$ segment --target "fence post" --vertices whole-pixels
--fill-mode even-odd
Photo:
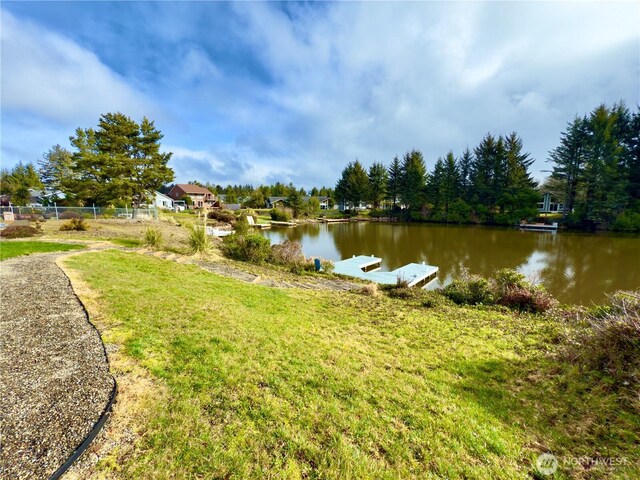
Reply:
[[[97,218],[95,204],[92,204],[93,206],[94,220],[97,220]]]
[[[56,216],[56,220],[59,220],[57,205],[56,201],[55,203],[54,201],[54,208]]]
[[[128,219],[128,207],[125,203],[125,218]]]

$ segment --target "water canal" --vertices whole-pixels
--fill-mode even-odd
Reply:
[[[640,236],[636,235],[531,232],[510,228],[463,226],[449,226],[429,224],[396,224],[369,222],[327,224],[306,224],[291,228],[279,228],[264,232],[274,244],[286,239],[301,241],[306,256],[318,256],[334,260],[338,260],[361,254],[378,256],[383,259],[383,269],[394,269],[411,262],[424,262],[440,267],[439,278],[429,286],[436,287],[448,283],[464,266],[472,273],[488,276],[500,268],[513,268],[540,282],[562,302],[587,304],[603,302],[605,294],[620,289],[634,289],[640,287]]]

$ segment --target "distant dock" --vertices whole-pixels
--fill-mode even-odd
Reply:
[[[293,222],[281,221],[275,221],[271,220],[270,223],[270,225],[277,226],[284,226],[293,227],[297,226],[297,223]]]
[[[390,285],[395,284],[400,280],[406,281],[410,287],[416,286],[420,287],[425,285],[435,279],[439,270],[436,266],[427,265],[424,263],[411,263],[389,272],[384,272],[380,270],[380,266],[382,259],[377,257],[360,255],[344,260],[339,261],[335,263],[334,272],[340,274],[358,278],[376,283]]]
[[[523,223],[519,225],[520,230],[539,231],[548,231],[553,232],[557,231],[559,223],[555,222],[551,225],[542,223]]]

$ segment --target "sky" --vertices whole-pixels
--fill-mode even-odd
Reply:
[[[429,172],[437,159],[451,150],[457,156],[478,144],[485,134],[504,135],[517,131],[535,162],[532,169],[537,180],[546,177],[548,152],[558,145],[561,133],[575,116],[587,114],[600,104],[623,101],[634,110],[640,102],[640,2],[486,2],[235,2],[14,2],[3,0],[0,5],[1,51],[0,147],[2,168],[12,168],[18,161],[35,162],[56,143],[70,149],[69,137],[79,128],[95,127],[102,113],[119,111],[139,122],[146,115],[164,135],[162,150],[174,152],[169,164],[175,170],[177,183],[195,180],[217,184],[293,183],[299,186],[334,186],[345,164],[358,159],[367,167],[376,161],[384,164],[412,149],[422,150]]]

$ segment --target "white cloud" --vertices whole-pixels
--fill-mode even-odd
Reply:
[[[537,160],[536,170],[542,170],[548,151],[555,146],[565,125],[577,113],[587,113],[602,101],[610,104],[622,98],[632,107],[639,101],[638,4],[456,3],[443,5],[430,3],[333,3],[321,14],[311,15],[306,6],[292,6],[287,14],[264,3],[258,7],[239,4],[235,9],[248,20],[248,37],[257,55],[278,79],[269,94],[274,109],[286,111],[286,122],[275,117],[270,128],[280,129],[276,136],[291,139],[301,160],[301,169],[319,176],[305,183],[331,183],[345,163],[357,157],[367,165],[375,161],[389,162],[394,156],[414,147],[422,149],[429,165],[451,148],[459,155],[465,147],[477,144],[485,133],[506,134],[515,130],[524,138],[525,146]],[[319,169],[305,165],[318,160],[331,168]]]
[[[96,124],[100,114],[112,111],[121,111],[135,118],[151,114],[155,109],[145,94],[131,87],[126,80],[104,65],[95,54],[67,38],[38,25],[18,18],[3,9],[1,34],[2,52],[2,112],[14,111],[44,117],[61,124]]]
[[[295,182],[305,185],[333,185],[346,162],[359,158],[366,165],[376,161],[386,162],[412,148],[422,149],[430,169],[438,157],[476,145],[485,133],[506,134],[515,130],[523,137],[525,148],[538,160],[536,170],[544,169],[547,152],[557,145],[560,133],[575,114],[585,114],[601,102],[625,100],[631,108],[640,101],[639,3],[463,2],[351,3],[237,3],[223,6],[203,4],[141,4],[131,7],[128,26],[88,13],[127,54],[116,60],[127,73],[137,57],[127,49],[130,38],[160,38],[164,44],[146,50],[145,64],[135,82],[112,71],[93,51],[101,52],[86,34],[77,42],[2,11],[2,88],[3,154],[23,147],[10,138],[26,139],[30,133],[17,117],[38,116],[38,125],[65,123],[64,139],[78,126],[94,125],[100,113],[119,109],[136,118],[145,114],[155,118],[168,144],[180,146],[163,148],[176,152],[172,161],[180,182],[195,179],[217,183]],[[151,98],[163,99],[161,113]],[[43,145],[42,151],[61,140],[56,138]],[[137,29],[136,15],[148,21]],[[43,136],[52,130],[38,127]]]
[[[277,181],[289,182],[296,178],[295,172],[283,166],[278,161],[265,162],[265,157],[257,158],[252,149],[237,145],[220,146],[213,150],[194,150],[179,146],[168,145],[163,146],[163,150],[173,152],[172,158],[169,163],[176,173],[176,182],[187,182],[192,180],[209,181],[225,185],[231,183],[259,185],[273,183]]]

